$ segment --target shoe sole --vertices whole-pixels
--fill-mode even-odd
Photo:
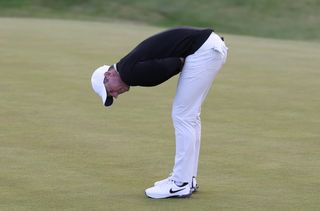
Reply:
[[[146,193],[145,191],[145,195],[149,198],[154,199],[161,199],[176,198],[187,198],[191,197],[192,193],[191,190],[189,194],[179,195],[174,195],[165,197],[157,195],[152,196],[148,196]]]
[[[192,187],[190,188],[192,193],[194,193],[198,191],[199,185],[197,184],[196,183],[196,187]],[[153,186],[157,186],[162,184],[163,183],[165,182],[157,182],[153,184],[155,185]]]

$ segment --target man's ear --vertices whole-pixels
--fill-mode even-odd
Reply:
[[[111,71],[108,71],[104,73],[104,76],[107,77],[111,75]]]

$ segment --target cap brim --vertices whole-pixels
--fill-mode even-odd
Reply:
[[[113,97],[111,96],[107,96],[107,97],[104,104],[106,107],[111,106],[113,103]]]

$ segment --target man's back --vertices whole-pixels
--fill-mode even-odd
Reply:
[[[209,29],[202,29],[187,27],[181,27],[177,28],[174,28],[157,34],[148,38],[142,42],[128,54],[117,63],[116,65],[122,79],[129,85],[153,86],[161,83],[181,71],[182,64],[180,58],[185,58],[197,51],[210,35],[213,30]]]

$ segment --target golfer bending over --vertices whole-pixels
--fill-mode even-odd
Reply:
[[[165,179],[154,183],[154,186],[145,190],[145,194],[149,197],[153,198],[186,197],[191,195],[198,187],[196,180],[200,147],[201,127],[200,116],[201,106],[209,90],[216,75],[226,60],[227,54],[227,48],[222,38],[216,34],[210,29],[203,29],[187,27],[180,27],[171,29],[157,34],[148,38],[142,42],[134,49],[117,63],[110,66],[105,65],[95,70],[91,79],[93,90],[102,98],[103,106],[111,106],[115,97],[129,90],[130,86],[144,86],[146,87],[159,85],[173,76],[180,73],[175,96],[172,108],[172,118],[175,130],[176,147],[175,160],[172,173]]]

